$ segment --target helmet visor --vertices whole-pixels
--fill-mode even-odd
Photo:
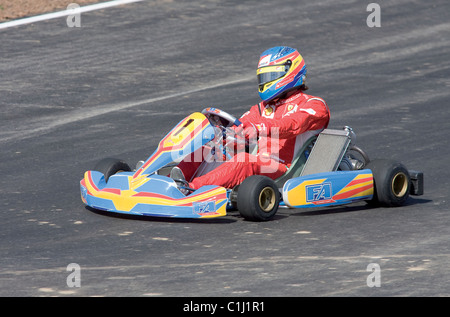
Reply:
[[[270,82],[280,78],[284,76],[287,72],[289,68],[289,66],[284,64],[280,65],[266,66],[257,69],[257,75],[258,85],[263,85]]]

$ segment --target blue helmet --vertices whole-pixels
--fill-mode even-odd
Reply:
[[[257,74],[259,90],[259,94],[262,100],[267,102],[279,96],[285,92],[295,87],[299,87],[305,83],[305,80],[307,69],[303,58],[297,50],[286,46],[278,46],[269,49],[263,52],[260,57],[257,70]]]

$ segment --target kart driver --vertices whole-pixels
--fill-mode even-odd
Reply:
[[[199,162],[182,161],[171,173],[172,178],[189,180],[184,184],[192,189],[198,189],[204,185],[216,185],[228,188],[232,188],[251,175],[264,175],[274,179],[284,175],[298,151],[309,138],[319,133],[328,126],[330,115],[328,107],[324,100],[304,93],[309,88],[305,85],[306,71],[306,65],[300,53],[295,49],[284,46],[277,46],[263,52],[260,57],[257,70],[257,76],[259,88],[259,94],[262,100],[259,104],[255,105],[240,118],[241,125],[233,128],[237,133],[242,132],[250,138],[266,138],[265,146],[260,146],[256,155],[249,154],[244,151],[236,154],[231,160],[224,162],[213,170],[203,175],[192,178],[200,164]]]

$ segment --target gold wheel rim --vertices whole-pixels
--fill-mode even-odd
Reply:
[[[401,172],[399,172],[393,177],[391,185],[392,190],[393,194],[397,197],[403,197],[406,193],[408,186],[408,179],[405,173]]]
[[[270,187],[266,187],[260,192],[259,199],[259,205],[261,209],[265,212],[271,212],[274,207],[276,202],[276,198],[275,191]]]

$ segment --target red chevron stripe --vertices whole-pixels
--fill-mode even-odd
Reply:
[[[371,177],[366,177],[368,178],[359,179],[351,181],[350,183],[346,185],[346,187],[359,184],[373,180],[373,178]]]
[[[369,189],[373,187],[373,184],[368,184],[370,185],[363,186],[347,192],[333,196],[333,199],[337,200],[349,198],[357,194]]]

